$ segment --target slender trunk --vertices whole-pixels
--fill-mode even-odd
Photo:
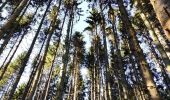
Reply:
[[[3,62],[3,63],[0,68],[0,70],[4,67],[5,63],[10,55],[13,49],[17,43],[17,39],[18,40],[20,36],[18,35],[16,39],[14,44],[13,45],[10,49],[10,50],[7,55]]]
[[[97,92],[96,94],[97,90],[96,92],[97,88],[96,90],[97,81],[96,83],[97,79],[97,76],[96,78],[97,73],[97,69],[99,66],[99,44],[98,40],[99,42],[97,30],[97,25],[95,25],[95,34],[97,35],[94,35],[95,41],[94,40],[95,44],[94,48],[95,52],[94,53],[96,57],[96,62],[94,63],[93,70],[93,77],[92,75],[93,79],[93,82],[92,80],[93,84],[93,100],[97,99],[97,94],[96,96]]]
[[[41,100],[41,97],[43,92],[41,88],[41,86],[43,83],[43,78],[45,74],[43,74],[43,70],[44,69],[40,70],[40,77],[37,78],[38,83],[37,84],[33,95],[30,100],[34,99],[37,100]]]
[[[170,47],[164,37],[161,33],[159,29],[155,27],[154,28],[153,22],[151,22],[152,28],[153,26],[154,31],[158,38],[164,49],[164,50],[166,53],[169,59],[170,59]]]
[[[26,98],[29,91],[31,87],[31,85],[33,82],[35,78],[36,73],[38,68],[37,68],[39,65],[41,61],[41,56],[40,55],[43,49],[44,44],[47,36],[45,36],[45,40],[44,38],[43,42],[39,51],[39,53],[36,58],[36,62],[34,66],[33,65],[33,69],[31,73],[29,81],[27,83],[27,85],[26,85],[24,90],[23,93],[22,99],[25,100],[25,98]]]
[[[50,41],[52,36],[52,34],[54,30],[53,28],[52,31],[50,30],[51,31],[50,33],[49,31],[49,35],[46,42],[44,53],[42,60],[39,65],[40,66],[38,66],[40,71],[38,73],[37,78],[38,80],[43,72],[44,66],[45,63],[48,50]],[[34,92],[31,92],[30,98],[31,97],[32,98],[34,94]],[[33,87],[37,86],[38,81],[37,80]],[[50,28],[49,26],[49,30]]]
[[[141,72],[142,70],[143,77],[145,82],[147,86],[147,88],[150,94],[151,98],[152,99],[156,100],[160,100],[160,97],[155,84],[151,73],[149,69],[149,67],[143,54],[143,52],[139,45],[136,35],[136,33],[128,17],[128,14],[123,4],[123,0],[117,0],[118,2],[118,4],[121,15],[122,20],[125,25],[126,25],[129,37],[130,49],[131,47],[132,53],[133,51],[136,57],[137,61],[139,61]]]
[[[53,59],[53,61],[51,62],[53,62],[51,66],[49,76],[48,74],[48,79],[46,83],[44,88],[45,88],[42,94],[41,100],[46,100],[47,98],[49,88],[50,82],[52,75],[52,73],[54,69],[54,64],[53,66],[55,59]],[[55,57],[54,56],[54,58],[55,58]]]
[[[31,20],[33,20],[34,17],[37,13],[39,7],[39,5],[36,9],[35,13],[33,15]],[[26,90],[29,89],[28,84],[31,84],[29,83],[30,81],[31,78],[32,80],[31,76],[25,88]],[[39,58],[40,54],[45,41],[44,39],[42,46],[38,55],[39,55],[37,58]],[[23,39],[26,33],[26,31],[22,36],[21,41]],[[24,95],[25,95],[25,93],[29,92],[27,91],[24,90],[23,96]],[[36,69],[34,65],[33,69],[34,67],[33,71]],[[20,40],[20,43],[17,45],[19,46],[21,42]],[[34,76],[34,73],[30,74]],[[12,59],[14,55],[10,58]],[[16,53],[17,48],[15,51]],[[27,29],[26,28],[26,30],[27,30]],[[45,38],[46,38],[46,37],[45,36]],[[14,54],[15,54],[15,53],[14,52]],[[25,97],[26,97],[27,96],[25,96]]]
[[[96,68],[95,67],[97,66],[94,66],[93,69],[93,100],[97,99],[96,98],[96,90],[95,92],[96,88],[96,83],[95,85],[96,81],[96,76],[95,78],[96,72]]]
[[[40,57],[40,60],[36,67],[37,67],[36,71],[35,71],[35,76],[34,76],[35,78],[33,79],[33,82],[32,82],[32,87],[30,86],[29,92],[30,91],[27,98],[28,100],[32,100],[34,98],[34,94],[36,92],[36,89],[39,87],[37,86],[38,82],[39,82],[42,76],[41,71],[42,72],[42,70],[40,70],[40,66],[39,65],[41,64],[42,61],[42,57]],[[34,80],[35,79],[35,80]]]
[[[145,24],[148,29],[149,32],[154,44],[158,47],[157,48],[159,51],[162,57],[164,64],[165,62],[166,69],[168,72],[169,74],[170,72],[170,58],[169,60],[170,56],[168,57],[167,53],[168,54],[170,54],[168,51],[165,51],[157,36],[155,32],[154,31],[154,30],[151,26],[151,25],[147,19],[144,13],[141,12],[140,15],[143,20]]]
[[[116,27],[114,21],[115,23],[115,19],[113,18],[111,18],[112,24],[112,33],[108,34],[109,36],[108,35],[109,39],[113,42],[111,43],[115,45],[112,46],[115,47],[116,51],[117,51],[116,54],[115,53],[117,59],[114,60],[118,60],[114,62],[118,63],[117,68],[113,69],[113,70],[117,69],[120,70],[120,74],[119,72],[118,74],[119,71],[115,71],[116,74],[117,72],[116,76],[119,75],[121,75],[119,77],[123,78],[121,79],[118,78],[119,89],[121,89],[122,94],[121,92],[123,98],[126,99],[128,98],[128,85],[127,87],[128,84],[126,80],[125,71],[124,73],[122,58],[121,57],[121,53],[119,48],[118,45],[119,44],[117,30],[116,32]],[[111,7],[110,9],[112,9]],[[114,16],[113,14],[112,16]],[[123,85],[120,85],[121,84]]]
[[[10,32],[9,36],[8,34],[5,39],[1,45],[0,50],[0,56],[2,54],[8,43],[9,42],[12,35],[12,33],[11,32],[15,31],[14,30],[14,29]],[[22,32],[21,30],[19,34]]]
[[[27,32],[28,31],[24,31],[24,32],[21,37],[18,43],[15,48],[13,53],[4,67],[0,76],[0,81],[2,79],[10,63],[16,52],[24,37]]]
[[[49,77],[47,83],[46,83],[44,91],[43,91],[43,96],[42,96],[42,99],[46,100],[47,97],[47,94],[49,89],[48,89],[52,75],[53,66],[54,62],[57,55],[57,50],[58,50],[59,45],[58,44],[55,52],[55,55],[53,59],[53,60],[51,65],[51,69],[50,69]],[[59,1],[59,6],[57,11],[58,11],[55,17],[54,17],[54,22],[52,23],[52,30],[50,31],[50,35],[52,35],[53,32],[55,28],[56,18],[57,18],[59,12],[59,9],[60,9],[61,3],[62,0]],[[63,22],[65,22],[65,16],[64,16],[64,21]],[[48,38],[51,39],[51,38]],[[60,38],[60,37],[59,37]],[[59,44],[59,43],[58,43]]]
[[[73,100],[77,100],[77,95],[78,97],[77,93],[78,95],[77,91],[78,81],[78,69],[79,65],[78,67],[77,56],[76,50],[77,51],[76,49],[75,52],[75,59],[74,63],[75,61],[74,65],[75,69],[74,82],[74,89]]]
[[[73,6],[70,12],[70,15],[68,24],[67,29],[67,33],[65,42],[66,46],[64,47],[66,47],[66,51],[63,57],[63,62],[64,66],[63,64],[61,79],[58,87],[58,91],[57,89],[58,92],[56,96],[56,99],[58,100],[62,100],[63,98],[64,92],[64,88],[66,80],[65,76],[66,78],[66,72],[68,61],[69,56],[70,42],[69,44],[70,40],[70,35],[72,34],[70,34],[72,31],[73,26],[72,23],[74,17],[73,16]]]
[[[100,82],[101,81],[100,76],[101,71],[100,70],[100,64],[97,68],[97,75],[96,76],[97,80],[97,84],[96,82],[97,86],[97,96],[98,100],[101,100],[101,96],[100,89],[101,89]]]
[[[105,52],[104,55],[105,64],[104,62],[106,69],[105,67],[106,71],[106,92],[108,99],[108,100],[112,100],[111,95],[111,90],[107,89],[110,88],[109,85],[110,76],[109,78],[110,75],[108,74],[110,74],[108,70],[109,66],[108,58],[107,47],[106,37],[105,26],[105,21],[103,13],[103,9],[102,11],[103,7],[101,0],[100,0],[100,4],[101,16],[101,25],[103,36],[104,51]]]
[[[21,20],[25,13],[29,5],[29,3],[25,8],[22,14],[19,18],[18,22],[11,30],[8,34],[8,32],[5,34],[7,34],[5,39],[4,39],[3,43],[0,48],[0,56],[3,52],[3,51],[10,40],[13,35],[15,31],[15,29],[19,27],[20,28],[19,32],[20,31],[18,35],[20,35],[21,31],[22,32],[21,28],[18,23],[21,21]]]
[[[6,31],[11,29],[13,26],[13,22],[15,22],[16,18],[19,16],[23,9],[27,4],[27,3],[31,1],[32,0],[22,0],[22,1],[18,7],[16,9],[13,15],[11,15],[11,16],[7,23],[4,24],[0,29],[0,38],[1,40],[4,34],[5,32],[6,34]]]
[[[68,95],[67,100],[72,100],[72,95],[71,97],[72,93],[72,92],[74,84],[74,78],[73,80],[74,72],[74,57],[73,60],[73,64],[71,68],[71,76],[70,74],[71,79],[70,82]]]
[[[12,87],[9,97],[9,100],[11,100],[17,87],[17,86],[22,74],[23,73],[29,58],[35,44],[37,38],[39,34],[41,27],[46,16],[46,14],[49,8],[52,1],[53,0],[50,0],[45,12],[39,26],[35,36],[27,53],[25,57],[22,62],[21,67],[18,74],[17,73],[17,77],[15,81],[13,86]]]
[[[91,95],[91,99],[89,100],[94,100],[93,97],[93,80],[94,82],[93,76],[94,72],[93,74],[93,68],[91,68],[91,86],[90,84],[91,88],[91,93],[90,91]]]
[[[60,7],[61,3],[61,0],[60,0],[59,7],[58,7],[56,15],[54,17],[53,21],[51,23],[51,27],[50,25],[48,33],[49,35],[46,43],[46,47],[44,53],[45,51],[42,62],[40,65],[41,70],[44,66],[46,59],[47,53],[49,46],[50,41],[52,36],[55,29],[57,19]],[[48,87],[49,85],[49,84],[51,77],[52,73],[53,65],[51,65],[51,68],[49,76],[47,83],[45,87]],[[47,91],[43,91],[42,95],[43,93],[44,95],[43,94],[42,99],[46,100],[45,99],[47,95]]]

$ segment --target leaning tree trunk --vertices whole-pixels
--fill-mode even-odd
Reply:
[[[143,52],[140,46],[139,45],[138,40],[136,36],[136,33],[128,17],[128,14],[123,4],[123,0],[117,0],[119,8],[121,15],[122,20],[125,25],[126,25],[129,37],[129,39],[130,47],[132,51],[135,55],[136,58],[140,65],[140,69],[143,75],[144,80],[147,86],[147,88],[150,94],[151,98],[151,99],[156,100],[160,100],[160,97],[158,91],[154,82],[153,77],[149,69],[149,67],[143,54]]]
[[[18,84],[22,74],[23,73],[27,63],[32,51],[35,44],[36,40],[38,36],[43,23],[46,16],[48,10],[52,1],[53,0],[50,0],[47,7],[42,19],[39,26],[37,31],[32,42],[30,47],[27,53],[22,62],[21,67],[16,77],[16,79],[14,83],[10,92],[9,97],[8,99],[11,100],[13,96]]]
[[[47,58],[46,59],[47,55],[47,54],[50,43],[51,38],[56,27],[55,28],[56,24],[55,24],[57,19],[56,19],[58,15],[58,11],[56,15],[55,15],[54,19],[51,23],[49,29],[48,30],[50,31],[47,32],[49,35],[46,42],[44,53],[42,61],[39,66],[39,69],[42,70],[38,72],[37,80],[38,79],[39,79],[41,75],[41,74],[43,71],[44,65]],[[33,98],[32,97],[34,93],[30,93],[33,94],[29,97]],[[36,85],[38,84],[33,84]],[[36,83],[37,83],[37,82],[36,81]],[[34,92],[34,91],[33,90],[33,92]]]
[[[153,41],[153,42],[157,47],[157,48],[159,51],[162,57],[163,61],[165,64],[166,68],[169,74],[170,72],[170,60],[167,54],[168,54],[168,51],[165,51],[157,36],[155,32],[154,31],[154,30],[151,26],[151,25],[147,19],[144,13],[141,12],[140,15],[142,19],[143,20],[145,25],[148,29],[150,35]]]
[[[0,28],[0,38],[1,40],[4,34],[5,32],[6,34],[6,31],[11,29],[13,26],[13,22],[15,22],[16,18],[19,16],[23,9],[27,4],[27,3],[31,1],[32,0],[22,0],[22,1],[18,7],[16,9],[13,15],[12,14],[10,18],[7,22],[7,23]]]
[[[22,16],[17,17],[19,18],[15,26],[13,26],[11,30],[10,31],[10,32],[5,33],[7,34],[5,39],[4,39],[3,43],[0,48],[0,56],[2,54],[4,49],[5,49],[11,38],[15,32],[15,30],[18,30],[15,28],[19,28],[19,34],[18,34],[19,36],[22,30],[22,27],[20,27],[19,23],[22,19],[24,15],[25,14],[27,9],[28,9],[29,3],[25,8],[21,15]]]
[[[140,16],[143,21],[145,25],[148,29],[148,31],[153,41],[153,42],[157,47],[157,48],[161,55],[164,63],[165,63],[166,69],[169,74],[170,72],[170,51],[168,47],[167,49],[164,43],[162,44],[163,43],[159,40],[160,36],[161,35],[156,35],[160,33],[156,33],[154,28],[151,24],[151,23],[147,17],[147,13],[146,13],[142,10],[141,9],[145,8],[140,4],[143,2],[138,1],[136,6],[140,8],[139,9]]]
[[[48,91],[48,89],[52,75],[53,69],[54,64],[53,66],[53,64],[55,60],[57,52],[58,47],[57,46],[54,57],[52,62],[53,62],[51,66],[50,72],[48,78],[48,79],[45,85],[45,90],[44,88],[42,99],[46,100]],[[57,13],[56,13],[52,22],[52,26],[51,24],[52,28],[49,32],[49,38],[47,39],[50,39],[46,41],[49,41],[47,45],[47,47],[49,47],[49,44],[53,33],[55,29],[56,24],[54,23],[56,23],[60,8],[61,4],[61,1],[63,0],[60,0],[59,3],[58,10],[57,8]],[[48,50],[48,48],[46,49]],[[45,63],[45,62],[44,61],[44,63]]]
[[[166,37],[167,35],[168,40],[170,40],[170,0],[150,0],[151,3],[156,13],[157,17],[161,24],[164,30]]]
[[[24,91],[23,92],[22,99],[25,100],[25,98],[26,98],[28,93],[29,93],[30,88],[31,90],[31,86],[34,82],[34,81],[38,67],[41,62],[42,56],[41,58],[41,53],[43,50],[43,49],[45,42],[47,36],[45,36],[45,37],[42,44],[38,54],[35,59],[36,59],[36,61],[32,68],[33,68],[33,69],[30,76],[29,81],[28,81],[26,86],[25,87]]]
[[[20,36],[18,35],[15,40],[14,43],[10,49],[10,50],[4,60],[0,68],[0,71],[3,67],[4,69],[5,63],[9,60],[7,60],[10,56],[11,53],[13,49],[17,44],[17,42]],[[20,34],[20,33],[19,32],[19,34]]]
[[[15,48],[13,53],[6,64],[5,65],[3,69],[2,68],[2,73],[0,75],[0,81],[2,79],[5,73],[6,72],[9,65],[12,60],[12,59],[17,51],[18,48],[22,41],[24,37],[27,32],[28,31],[24,31],[24,32],[21,37],[18,43]],[[3,67],[3,66],[2,65],[2,67]]]

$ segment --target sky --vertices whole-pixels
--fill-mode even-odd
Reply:
[[[89,37],[90,36],[90,32],[86,31],[87,32],[83,32],[84,28],[88,26],[88,25],[85,21],[88,16],[89,16],[88,9],[89,11],[88,4],[87,2],[83,2],[79,7],[83,9],[84,12],[82,12],[83,16],[81,16],[79,21],[74,23],[73,30],[73,34],[76,31],[82,32],[82,33],[84,37],[84,41],[86,41],[86,48],[87,50],[90,46],[90,41],[91,41]],[[36,43],[35,47],[30,57],[30,59],[24,73],[23,74],[21,78],[21,80],[19,84],[26,83],[29,78],[30,73],[31,63],[36,54],[38,53],[40,45],[39,43]],[[28,35],[27,34],[19,47],[15,56],[14,59],[20,54],[24,51],[27,51],[29,48],[32,40],[35,34],[33,31],[30,31]],[[86,68],[82,68],[81,71],[82,76],[83,74],[83,79],[87,79],[88,70]],[[8,49],[3,51],[6,51],[4,52],[2,57],[0,57],[0,65],[1,65],[4,59],[4,58],[9,51],[10,50],[8,46]],[[146,52],[150,52],[148,47],[147,44],[143,43],[142,42],[141,46],[145,51]],[[5,9],[2,14],[3,18],[4,17],[8,16],[8,13]],[[65,25],[65,30],[64,28],[63,34],[66,34],[66,29],[67,25]],[[35,26],[35,28],[36,30],[39,23],[36,23]],[[33,9],[29,9],[28,12],[33,12]],[[132,16],[134,14],[134,10],[132,10],[131,13]],[[40,22],[41,19],[39,18],[35,19],[38,20]],[[3,22],[0,23],[1,25]],[[61,38],[64,39],[64,38],[65,37]],[[151,62],[150,60],[149,62]],[[158,67],[157,69],[159,69]],[[43,12],[42,13],[43,15]]]
[[[85,32],[83,32],[84,28],[88,26],[88,25],[85,21],[88,16],[89,16],[88,9],[89,11],[88,7],[88,3],[86,2],[84,2],[78,7],[82,8],[83,12],[82,11],[83,16],[81,16],[79,21],[74,23],[73,30],[73,34],[76,30],[77,31],[81,32],[84,36],[84,41],[86,41],[86,43],[85,47],[88,49],[90,46],[90,40],[89,35],[87,31]],[[33,30],[36,30],[38,26],[39,23],[36,23],[35,26],[31,32],[30,30],[29,32],[24,38],[19,47],[19,48],[16,53],[13,59],[13,60],[20,54],[24,51],[27,51],[29,48],[35,34],[35,32],[33,32]],[[36,54],[38,53],[40,45],[41,44],[37,43],[36,44],[34,47],[34,49],[30,57],[29,61],[25,70],[21,78],[21,80],[19,84],[19,85],[28,81],[30,73],[31,63]],[[5,49],[1,57],[0,58],[0,65],[1,65],[10,49],[9,44],[8,47],[6,50]],[[82,68],[81,71],[82,74],[85,79],[85,75],[86,77],[88,73],[86,68]],[[3,18],[8,16],[8,12],[9,11],[5,10],[2,13]],[[31,13],[35,11],[32,9],[27,10],[28,13]],[[65,29],[63,31],[64,35],[66,32],[66,27],[68,26],[65,26]],[[40,23],[40,19],[39,18],[35,19],[38,20]],[[4,23],[3,21],[2,23]],[[42,13],[43,15],[43,12]]]

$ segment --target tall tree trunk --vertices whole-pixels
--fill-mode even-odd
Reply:
[[[3,51],[10,40],[14,33],[17,27],[18,29],[19,27],[19,34],[18,34],[19,36],[22,31],[22,28],[20,27],[18,23],[19,23],[23,17],[29,5],[29,3],[25,8],[22,14],[21,15],[20,17],[19,15],[19,20],[16,22],[19,22],[14,26],[13,27],[10,32],[5,33],[7,34],[5,39],[4,39],[3,43],[0,48],[0,56],[3,52]]]
[[[66,80],[66,71],[68,62],[69,58],[68,60],[69,56],[70,42],[70,35],[72,34],[70,34],[72,31],[73,25],[72,24],[74,17],[73,12],[73,8],[72,6],[70,13],[69,20],[67,28],[67,33],[65,41],[66,47],[65,45],[66,49],[65,54],[63,56],[63,65],[61,78],[58,88],[57,92],[58,90],[56,97],[57,100],[62,100],[63,99],[64,91],[65,91],[64,88]]]
[[[106,71],[106,92],[108,100],[112,100],[111,94],[111,90],[109,89],[110,87],[110,81],[109,83],[110,79],[110,73],[108,69],[109,69],[109,63],[108,59],[107,44],[106,39],[105,24],[105,19],[103,13],[103,8],[102,1],[100,0],[100,4],[99,7],[100,5],[101,17],[101,27],[102,31],[103,35],[102,33],[103,37],[104,51],[105,52],[104,55],[105,66],[106,68],[105,67]]]
[[[51,27],[49,27],[48,35],[49,34],[47,41],[46,46],[44,53],[45,51],[42,62],[40,65],[41,70],[44,66],[46,59],[46,57],[49,46],[50,41],[53,33],[55,29],[56,24],[55,24],[57,20],[57,18],[59,11],[61,3],[61,0],[58,2],[60,2],[59,5],[59,7],[58,7],[56,15],[54,17],[53,21],[51,23]],[[45,99],[47,95],[46,87],[50,86],[49,85],[50,80],[51,80],[52,71],[53,67],[52,69],[53,65],[51,65],[51,70],[50,71],[48,80],[45,86],[45,91],[43,91],[42,95],[43,93],[42,99]],[[56,51],[57,53],[57,50]]]
[[[62,33],[64,25],[68,11],[68,9],[66,9],[63,20],[61,28],[59,35],[59,38],[56,45],[56,48],[58,48],[61,40]],[[58,52],[54,52],[56,53]],[[57,54],[55,54],[55,55],[56,55]]]
[[[75,58],[74,65],[75,69],[74,80],[74,89],[73,100],[77,100],[78,98],[78,90],[77,92],[78,86],[78,69],[79,65],[78,67],[77,53],[76,52],[77,51],[76,49],[74,55],[75,53],[75,57],[73,58]]]
[[[47,81],[45,85],[45,88],[42,94],[43,94],[42,99],[46,100],[48,91],[48,89],[52,75],[53,68],[54,64],[53,66],[57,53],[57,52],[59,45],[57,45],[57,46],[54,57],[53,56],[53,61],[52,62],[50,71],[48,80]],[[52,34],[54,31],[56,25],[55,25],[58,15],[60,9],[61,3],[62,0],[60,0],[59,3],[58,10],[57,8],[57,13],[54,18],[52,24],[52,28],[49,32],[49,35],[52,36]],[[64,21],[63,22],[65,21],[65,15],[64,17]],[[50,36],[49,41],[51,38]],[[59,38],[60,38],[60,37],[59,36]],[[48,40],[47,39],[47,41],[48,41]],[[59,43],[58,42],[58,44],[59,44]],[[49,45],[49,44],[48,43],[48,45]]]
[[[37,91],[35,90],[39,87],[37,85],[40,80],[42,76],[42,70],[40,68],[40,64],[42,63],[42,59],[44,58],[40,57],[39,62],[37,65],[38,66],[34,66],[37,67],[36,71],[34,73],[34,79],[32,80],[32,84],[31,85],[33,86],[30,86],[29,93],[27,97],[25,97],[29,99],[27,100],[32,100],[34,97],[34,93]],[[24,97],[23,96],[23,98],[24,98]]]
[[[73,81],[74,69],[74,67],[72,65],[71,69],[71,73],[70,71],[71,75],[70,76],[71,78],[69,87],[67,99],[65,100],[71,100],[72,97],[70,96],[72,95],[73,83],[74,79]],[[73,62],[74,64],[74,60],[73,58]]]
[[[42,58],[41,55],[42,49],[43,51],[43,47],[45,43],[45,41],[47,36],[45,36],[45,39],[44,39],[38,54],[35,59],[36,59],[36,63],[33,65],[33,69],[30,76],[29,81],[27,83],[27,85],[26,85],[24,90],[23,93],[22,99],[25,100],[25,98],[26,98],[29,91],[31,87],[31,83],[32,85],[35,78],[37,70]]]
[[[166,70],[167,70],[169,74],[170,72],[170,60],[167,54],[169,54],[168,51],[165,51],[162,45],[158,39],[157,35],[155,34],[154,30],[151,26],[151,25],[147,19],[144,13],[141,12],[140,15],[145,24],[148,29],[149,32],[154,44],[156,45],[162,57],[163,61],[164,62],[166,66]]]
[[[50,81],[52,77],[52,74],[54,69],[54,65],[53,65],[56,57],[55,56],[50,67],[50,72],[48,76],[47,82],[45,83],[45,87],[43,88],[45,88],[42,94],[41,100],[46,100],[47,98],[48,93],[49,89]]]
[[[147,86],[147,88],[150,94],[151,98],[152,99],[156,100],[160,100],[160,97],[155,84],[151,73],[149,69],[149,67],[143,54],[143,52],[139,45],[138,40],[136,36],[136,33],[128,17],[128,14],[123,4],[123,0],[117,0],[117,1],[121,15],[122,20],[125,25],[126,25],[129,37],[130,49],[131,47],[132,53],[133,51],[135,55],[137,60],[138,61],[140,65],[140,69],[142,72],[144,80]]]
[[[53,17],[55,18],[53,21],[52,23],[51,21],[51,24],[48,30],[50,31],[47,32],[49,36],[48,37],[46,43],[43,57],[41,62],[39,66],[39,70],[42,70],[38,72],[38,74],[37,78],[38,80],[41,75],[43,71],[44,66],[46,59],[49,46],[52,35],[55,29],[55,24],[57,19],[56,18],[58,15],[57,13],[57,16]],[[33,95],[29,96],[32,97],[33,97]],[[38,84],[34,84],[35,86]],[[36,83],[37,83],[37,82],[36,81]],[[32,92],[32,94],[33,94],[33,93]]]
[[[12,14],[10,18],[7,22],[7,23],[4,24],[0,29],[0,38],[1,40],[4,34],[5,32],[6,34],[6,31],[11,29],[13,26],[13,22],[15,22],[16,18],[19,16],[23,9],[27,4],[27,3],[31,1],[32,0],[22,0],[22,2],[20,4],[16,9],[13,15]]]
[[[6,62],[12,51],[15,46],[16,44],[17,46],[17,42],[20,36],[18,35],[14,43],[10,49],[10,50],[7,55],[2,64],[0,68],[0,70],[3,68]]]
[[[90,94],[91,97],[90,100],[94,100],[93,97],[93,87],[94,89],[93,84],[94,78],[93,77],[94,71],[93,73],[93,68],[91,68],[91,78],[90,91],[91,91]]]
[[[50,0],[48,4],[45,12],[39,26],[37,31],[32,42],[30,47],[25,57],[22,62],[21,67],[17,75],[17,77],[14,83],[14,85],[13,85],[8,99],[11,100],[17,87],[17,86],[22,74],[23,73],[27,63],[32,51],[35,44],[37,38],[39,34],[41,27],[46,16],[46,14],[49,8],[52,1],[53,0]]]
[[[127,99],[128,96],[129,98],[128,93],[128,84],[126,80],[125,72],[123,68],[123,62],[121,57],[121,53],[119,48],[118,45],[119,43],[118,38],[119,38],[116,30],[115,21],[116,19],[114,18],[116,18],[114,14],[110,16],[110,19],[112,23],[111,22],[112,26],[112,32],[108,34],[108,39],[111,40],[111,43],[116,50],[115,55],[116,56],[115,63],[117,63],[117,67],[115,66],[113,66],[117,68],[113,68],[116,77],[122,77],[120,78],[122,79],[118,78],[117,82],[118,81],[120,91],[122,98]],[[109,6],[110,8],[108,9],[112,9],[111,6]],[[117,70],[120,70],[121,73],[117,73],[120,72]]]
[[[165,34],[170,42],[170,1],[168,0],[150,0],[151,3],[156,13],[157,17],[161,24],[164,30]]]
[[[14,56],[18,48],[22,41],[24,37],[27,32],[28,31],[24,31],[24,32],[21,37],[18,43],[15,48],[13,53],[6,64],[5,65],[3,69],[2,68],[2,72],[0,76],[0,81],[2,79],[9,65],[12,60],[12,59]]]

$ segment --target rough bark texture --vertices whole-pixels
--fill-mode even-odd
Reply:
[[[163,47],[158,39],[158,38],[155,32],[154,31],[154,30],[151,26],[151,25],[144,14],[144,13],[141,12],[140,15],[145,24],[148,29],[150,35],[153,40],[153,45],[154,43],[157,47],[157,48],[159,51],[166,66],[167,73],[168,71],[170,74],[170,61],[167,54],[168,54],[168,51],[165,51],[163,48]]]
[[[121,14],[121,18],[123,22],[127,27],[127,30],[129,34],[128,33],[129,37],[129,41],[131,50],[133,51],[136,57],[136,58],[140,65],[140,69],[142,72],[144,80],[147,86],[147,88],[151,96],[151,99],[156,100],[160,100],[160,97],[155,84],[152,78],[153,78],[148,67],[148,65],[143,54],[143,52],[139,45],[136,35],[136,33],[133,27],[132,26],[131,22],[128,17],[128,14],[123,4],[123,0],[117,0],[118,2],[119,9]]]
[[[152,4],[157,16],[157,17],[161,24],[168,39],[170,40],[170,0],[150,0],[151,4]]]

